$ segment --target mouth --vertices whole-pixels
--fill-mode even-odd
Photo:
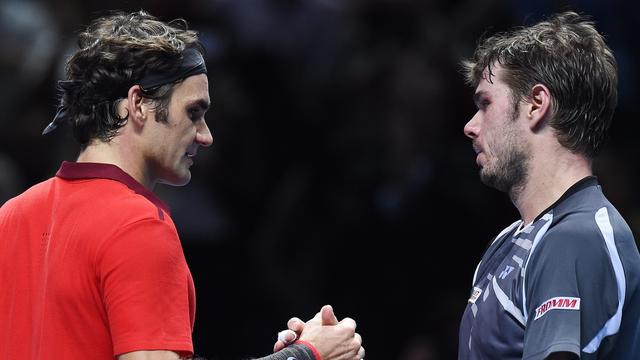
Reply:
[[[480,154],[482,151],[481,147],[475,142],[473,142],[472,145],[472,147],[474,151],[476,154]]]
[[[472,146],[474,151],[476,155],[476,164],[481,167],[483,166],[481,158],[484,158],[484,153],[482,149],[479,145],[474,142]]]
[[[197,148],[195,147],[193,147],[186,150],[185,155],[186,157],[191,159],[195,157],[197,153]]]
[[[191,166],[194,162],[194,160],[193,160],[197,153],[197,150],[195,149],[189,149],[185,152],[184,157],[187,160]]]

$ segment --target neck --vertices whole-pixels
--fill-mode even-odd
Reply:
[[[592,174],[591,161],[583,156],[564,150],[550,154],[546,154],[530,160],[528,178],[520,188],[509,192],[510,198],[518,210],[525,224],[531,223],[543,211],[549,207],[555,202],[573,185],[580,180]]]
[[[141,184],[151,191],[153,190],[155,184],[151,180],[144,168],[144,160],[134,155],[141,153],[131,146],[127,146],[121,138],[115,136],[109,143],[94,139],[79,155],[77,162],[86,162],[110,164],[117,166]]]

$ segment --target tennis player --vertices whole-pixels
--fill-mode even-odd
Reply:
[[[44,131],[45,135],[61,127],[71,127],[81,150],[76,162],[64,162],[54,177],[36,185],[4,204],[0,210],[0,359],[149,359],[181,359],[193,356],[192,333],[195,315],[195,294],[194,285],[169,209],[152,191],[158,183],[180,186],[190,182],[192,165],[200,148],[211,146],[213,139],[205,120],[210,101],[207,70],[196,32],[187,29],[185,22],[164,23],[141,11],[131,14],[119,13],[95,20],[79,37],[79,50],[67,61],[66,80],[60,82],[60,106],[54,119]],[[363,357],[362,340],[355,331],[356,323],[348,317],[339,322],[328,305],[310,321],[294,345],[261,359],[268,360],[351,360]]]
[[[464,133],[471,139],[482,182],[508,194],[521,217],[501,232],[489,246],[476,269],[459,332],[459,359],[541,360],[546,359],[601,359],[630,360],[640,358],[640,258],[634,238],[627,224],[615,207],[607,200],[592,170],[592,159],[602,148],[617,102],[617,69],[614,55],[592,23],[576,13],[568,12],[555,15],[537,24],[489,37],[480,43],[471,59],[463,63],[468,83],[475,88],[474,100],[478,110],[464,128]]]
[[[618,211],[606,198],[592,170],[592,159],[602,148],[617,102],[617,65],[612,52],[589,19],[572,12],[554,15],[537,24],[493,36],[481,41],[472,58],[463,63],[467,81],[475,90],[474,99],[478,110],[464,128],[464,133],[471,139],[482,181],[487,185],[507,193],[520,214],[520,218],[495,237],[484,254],[474,274],[467,306],[460,325],[458,359],[463,360],[534,360],[553,359],[628,360],[640,358],[640,255],[629,227]],[[300,332],[307,325],[294,317],[288,322],[289,331]],[[278,340],[274,349],[285,347],[288,341]]]

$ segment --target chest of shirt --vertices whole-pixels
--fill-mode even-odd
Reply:
[[[512,359],[520,359],[522,355],[525,324],[523,313],[524,279],[526,264],[532,249],[535,237],[542,224],[534,224],[519,231],[512,229],[499,237],[489,248],[484,255],[475,274],[474,281],[461,326],[461,344],[460,354],[468,354],[470,359],[475,356],[479,359],[489,358]]]

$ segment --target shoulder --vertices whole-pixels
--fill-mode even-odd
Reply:
[[[144,219],[130,223],[121,227],[102,243],[97,254],[99,259],[117,259],[116,262],[122,262],[128,259],[132,260],[139,264],[144,259],[147,261],[172,263],[183,260],[182,246],[175,228],[166,222],[159,219]]]
[[[159,214],[161,209],[144,196],[137,193],[126,185],[118,181],[107,179],[91,179],[76,185],[83,190],[76,191],[82,198],[78,200],[91,203],[92,198],[99,202],[100,207],[107,209],[115,216],[120,216],[128,218],[133,222],[148,218],[160,218],[164,216]]]
[[[62,179],[55,179],[59,182],[58,187],[60,203],[58,213],[65,213],[68,217],[81,224],[82,233],[93,239],[98,255],[109,249],[115,249],[119,252],[126,251],[146,250],[151,251],[153,246],[166,244],[173,249],[180,245],[176,230],[170,216],[144,196],[137,193],[126,185],[118,181],[107,179],[91,179],[70,181]]]
[[[99,223],[101,228],[112,228],[104,239],[103,250],[115,250],[119,252],[125,251],[135,253],[141,256],[158,256],[163,253],[168,254],[172,257],[177,253],[181,253],[181,245],[177,231],[170,216],[144,196],[137,193],[123,184],[113,181],[101,180],[105,183],[100,185],[104,191],[101,195],[105,200],[100,205]]]
[[[169,214],[146,197],[138,193],[122,182],[115,180],[99,178],[90,179],[70,180],[56,178],[55,191],[61,205],[60,210],[67,212],[77,218],[90,217],[95,229],[103,233],[106,237],[122,228],[143,220],[158,220],[173,228],[174,226]]]
[[[559,267],[574,271],[591,273],[599,270],[610,273],[612,261],[619,255],[618,246],[628,243],[635,245],[632,234],[628,226],[616,209],[603,195],[599,186],[592,186],[577,192],[560,203],[550,211],[552,218],[551,224],[538,241],[534,243],[529,262],[531,266],[540,268]]]
[[[4,230],[11,231],[12,227],[31,219],[36,218],[42,218],[41,214],[46,211],[47,207],[43,205],[51,191],[54,177],[34,185],[20,194],[6,201],[0,208],[0,222]]]
[[[20,194],[8,200],[2,205],[2,209],[5,211],[8,209],[19,207],[28,206],[36,201],[49,191],[53,182],[55,178],[51,178],[36,184],[32,186]]]
[[[56,177],[52,177],[29,188],[19,195],[7,201],[2,207],[0,211],[5,213],[18,210],[23,211],[37,211],[47,204],[63,201],[71,209],[77,209],[97,217],[97,215],[108,216],[115,219],[119,217],[129,219],[131,223],[146,218],[162,218],[168,215],[148,199],[132,190],[124,184],[114,180],[104,179],[67,180]],[[136,216],[131,217],[132,213]]]
[[[615,207],[606,199],[599,186],[592,186],[577,192],[560,203],[553,209],[553,219],[550,227],[544,236],[543,246],[558,250],[564,247],[578,249],[582,252],[599,249],[606,251],[605,243],[609,238],[618,241],[633,241],[633,236],[629,227]]]

